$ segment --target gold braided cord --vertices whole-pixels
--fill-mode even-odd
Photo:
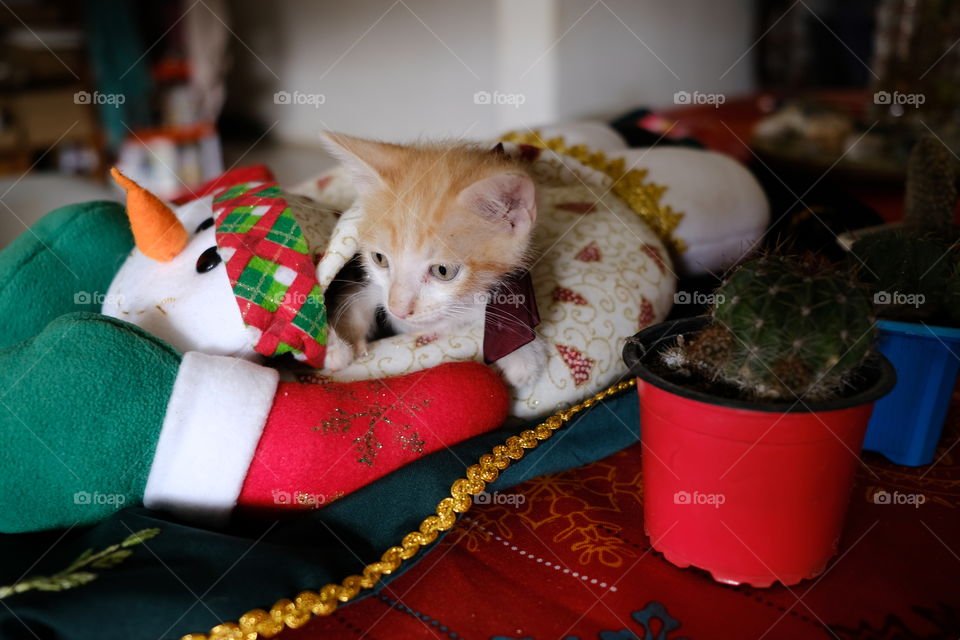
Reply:
[[[665,244],[676,253],[683,253],[687,248],[683,240],[674,236],[674,231],[685,215],[681,212],[676,212],[668,205],[661,204],[661,198],[668,187],[645,181],[649,171],[645,169],[634,169],[626,170],[624,158],[608,159],[603,151],[593,151],[583,144],[569,146],[561,136],[544,140],[537,129],[526,132],[510,132],[500,138],[506,142],[527,145],[549,150],[559,154],[570,156],[586,166],[605,174],[612,179],[611,191],[623,200],[639,217],[645,221]]]
[[[422,547],[435,541],[439,533],[451,529],[456,521],[456,514],[467,512],[473,503],[473,496],[484,491],[487,484],[495,480],[513,461],[522,459],[527,450],[533,449],[570,421],[573,417],[612,395],[619,393],[635,385],[635,379],[630,379],[611,386],[570,408],[556,413],[534,428],[513,436],[480,457],[477,463],[467,468],[465,475],[453,483],[449,495],[439,502],[433,515],[427,516],[421,523],[418,530],[406,534],[399,545],[388,548],[378,561],[365,566],[361,575],[351,575],[338,584],[329,584],[317,591],[303,591],[292,600],[284,599],[277,601],[269,611],[254,609],[241,616],[237,622],[226,622],[212,628],[208,634],[186,634],[180,640],[254,640],[274,637],[286,628],[300,628],[313,617],[331,615],[340,603],[346,603],[353,599],[363,590],[372,588],[384,576],[396,571],[402,563],[417,554]]]

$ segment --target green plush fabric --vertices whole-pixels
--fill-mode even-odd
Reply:
[[[0,350],[0,449],[5,460],[0,478],[0,532],[15,532],[90,524],[141,500],[167,404],[182,358],[172,347],[129,323],[92,313],[70,313],[54,320],[35,337]]]
[[[0,329],[0,348],[34,336],[56,318],[66,313],[82,311],[99,312],[102,300],[115,274],[134,245],[123,206],[113,202],[100,201],[62,207],[45,216],[0,253]]]

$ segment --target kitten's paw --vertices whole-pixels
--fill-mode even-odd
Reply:
[[[538,338],[497,361],[495,365],[501,372],[507,383],[515,388],[523,388],[536,382],[543,374],[546,367],[547,357],[546,348],[542,340]]]
[[[334,372],[341,370],[353,362],[354,358],[354,347],[331,331],[328,335],[328,340],[326,348],[326,353],[324,361],[324,369]],[[365,353],[366,346],[364,342],[363,349]]]

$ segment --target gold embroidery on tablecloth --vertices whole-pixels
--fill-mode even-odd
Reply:
[[[489,542],[485,532],[493,532],[507,540],[515,539],[516,523],[540,536],[549,535],[551,540],[578,554],[578,562],[582,566],[598,563],[611,568],[618,568],[637,555],[622,533],[622,528],[609,513],[630,510],[643,511],[642,482],[639,473],[624,473],[624,465],[613,460],[608,462],[598,462],[588,467],[539,477],[528,481],[514,490],[526,497],[521,505],[486,505],[472,517],[475,522],[482,524],[481,530],[468,525],[455,527],[443,544],[463,544],[472,551],[477,551],[481,542]],[[584,494],[584,486],[591,487],[589,500]]]

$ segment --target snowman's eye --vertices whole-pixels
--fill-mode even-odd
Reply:
[[[199,273],[206,273],[217,267],[222,261],[222,260],[217,251],[217,247],[214,246],[207,249],[198,257],[196,264],[196,271]]]
[[[195,233],[199,233],[211,227],[214,223],[214,219],[211,217],[202,221],[196,228]]]

